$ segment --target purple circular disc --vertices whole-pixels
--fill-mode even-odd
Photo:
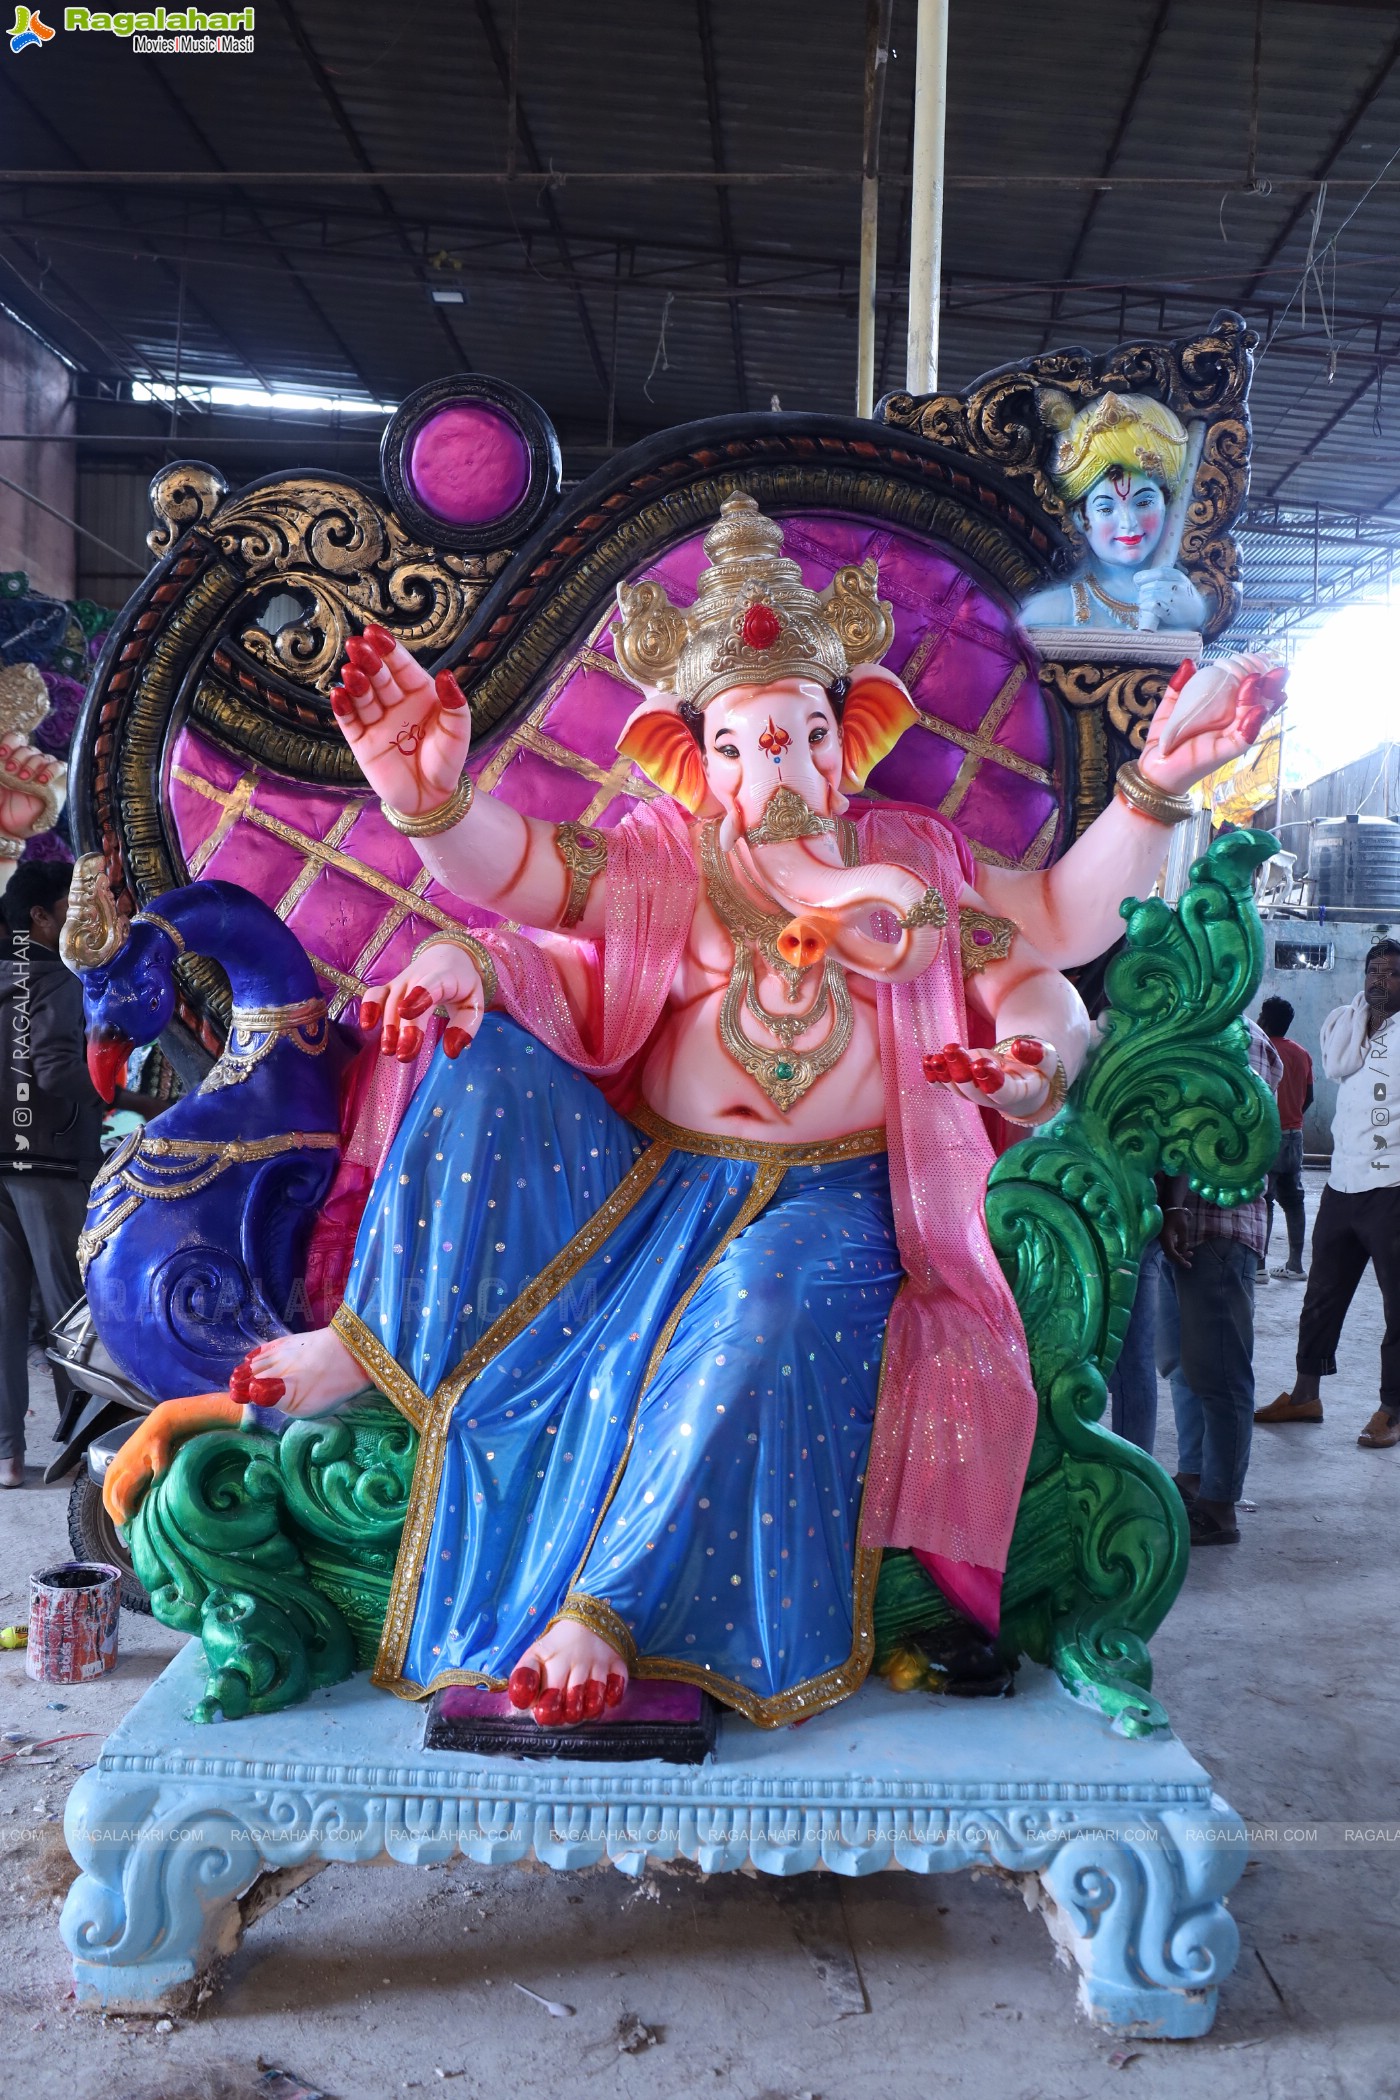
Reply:
[[[486,525],[506,516],[524,497],[530,480],[530,456],[525,438],[513,420],[494,408],[475,403],[446,406],[429,417],[415,434],[404,469],[409,488],[424,508],[448,524],[463,527]]]

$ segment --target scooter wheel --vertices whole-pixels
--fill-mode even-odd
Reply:
[[[125,1610],[150,1615],[152,1608],[150,1596],[134,1571],[129,1550],[104,1506],[100,1487],[91,1479],[84,1463],[73,1484],[68,1505],[68,1534],[73,1549],[79,1560],[103,1562],[121,1569],[120,1602]]]

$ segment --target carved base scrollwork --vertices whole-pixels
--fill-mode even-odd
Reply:
[[[262,1908],[257,1890],[285,1891],[326,1863],[436,1865],[460,1855],[491,1868],[534,1861],[561,1872],[607,1864],[634,1878],[654,1863],[690,1859],[705,1872],[953,1873],[980,1867],[1017,1879],[1081,1974],[1081,2003],[1097,2023],[1123,2033],[1180,2037],[1206,2031],[1238,1936],[1223,1900],[1244,1867],[1244,1830],[1196,1762],[1170,1737],[1105,1752],[1102,1722],[1029,1665],[1013,1702],[930,1702],[873,1685],[801,1730],[764,1736],[733,1716],[722,1722],[716,1755],[703,1766],[581,1765],[456,1756],[422,1749],[421,1710],[375,1695],[362,1679],[332,1689],[314,1709],[233,1723],[212,1734],[183,1718],[199,1685],[198,1655],[187,1649],[141,1699],[70,1796],[65,1834],[81,1870],[60,1920],[80,2006],[145,2013],[177,2009]]]

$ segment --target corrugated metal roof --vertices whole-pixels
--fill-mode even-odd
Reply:
[[[0,192],[0,295],[105,383],[181,375],[395,399],[456,364],[502,373],[541,399],[580,470],[597,462],[611,421],[617,443],[666,424],[746,405],[849,409],[855,388],[858,183],[780,180],[728,188],[729,251],[717,185],[715,171],[701,21],[709,28],[721,156],[730,172],[784,177],[813,168],[855,176],[860,156],[865,12],[850,0],[623,0],[586,10],[564,0],[478,0],[449,9],[411,0],[392,13],[325,0],[262,0],[251,58],[144,58],[114,38],[66,33],[0,70],[0,159],[12,170],[300,170],[282,182],[61,187],[38,180]],[[947,385],[1054,342],[1106,347],[1128,334],[1188,332],[1223,304],[1239,307],[1263,337],[1254,399],[1256,499],[1299,507],[1396,513],[1400,488],[1400,164],[1367,196],[1400,144],[1400,13],[1394,5],[1275,0],[1262,12],[1254,192],[1249,194],[1256,11],[1253,0],[1123,0],[1110,12],[1081,0],[1033,10],[1011,0],[953,1],[950,57],[943,378]],[[884,121],[878,385],[901,385],[915,0],[896,0]],[[1270,596],[1312,576],[1284,535],[1249,556]],[[441,179],[332,186],[317,175],[410,170]],[[474,186],[443,172],[501,174],[509,164],[530,182]],[[433,306],[432,284],[463,290],[463,305]],[[513,40],[518,138],[508,138]]]

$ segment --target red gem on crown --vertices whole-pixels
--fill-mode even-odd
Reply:
[[[742,639],[747,646],[758,651],[766,651],[776,643],[782,630],[779,619],[770,607],[761,603],[755,603],[748,608],[742,624]]]

